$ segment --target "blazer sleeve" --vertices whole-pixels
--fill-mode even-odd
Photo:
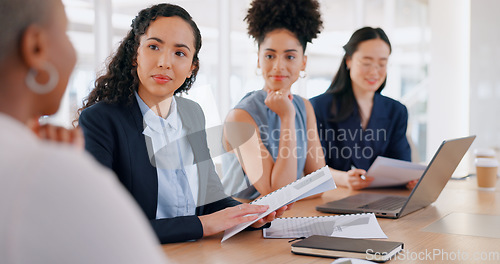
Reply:
[[[114,129],[110,122],[104,119],[103,115],[100,115],[97,111],[93,111],[89,108],[82,112],[79,118],[79,125],[82,129],[85,141],[85,149],[99,162],[106,167],[112,169],[113,160],[114,138]]]
[[[386,156],[392,158],[398,159],[400,160],[411,161],[411,150],[406,136],[408,121],[408,112],[406,107],[401,104],[401,107],[395,120],[395,124],[394,124],[392,136],[390,140],[389,148],[387,150]]]
[[[201,222],[198,216],[193,215],[191,216],[183,216],[171,218],[157,219],[150,220],[151,225],[161,243],[163,244],[168,243],[183,242],[191,240],[195,240],[199,239],[203,237],[203,230]]]

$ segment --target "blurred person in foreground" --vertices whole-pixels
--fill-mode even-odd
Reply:
[[[82,138],[77,129],[73,131],[51,126],[38,126],[37,117],[53,114],[57,111],[76,61],[75,51],[66,33],[68,23],[62,2],[58,0],[0,0],[0,23],[3,27],[0,42],[0,209],[0,263],[166,263],[166,258],[139,208],[111,173],[78,147],[82,145]]]

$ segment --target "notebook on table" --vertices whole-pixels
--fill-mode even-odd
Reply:
[[[377,217],[398,218],[425,207],[436,201],[438,197],[460,162],[474,140],[475,136],[467,137],[443,141],[418,182],[409,196],[402,196],[372,193],[362,193],[342,199],[324,204],[316,207],[318,211],[330,213],[341,213],[339,214],[354,213],[373,212]]]
[[[291,245],[291,251],[296,254],[305,255],[339,258],[341,257],[365,259],[380,262],[384,262],[391,259],[396,254],[403,249],[403,243],[401,242],[386,241],[362,239],[341,238],[335,237],[313,235],[303,240],[296,242]]]

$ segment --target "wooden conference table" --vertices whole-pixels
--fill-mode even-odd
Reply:
[[[443,233],[428,232],[421,229],[450,214],[457,212],[471,214],[494,215],[500,215],[500,181],[495,191],[479,191],[476,186],[476,178],[471,178],[464,180],[451,180],[440,195],[436,202],[425,208],[395,220],[389,219],[377,218],[383,230],[388,236],[387,240],[404,242],[404,252],[387,263],[500,263],[500,239],[481,236],[462,235]],[[296,255],[291,253],[289,239],[263,239],[261,231],[243,231],[221,244],[222,234],[217,235],[192,242],[179,243],[163,245],[164,250],[170,259],[175,263],[252,263],[330,263],[335,259]],[[345,188],[338,188],[324,194],[321,198],[300,201],[296,202],[293,208],[285,213],[284,217],[328,215],[315,210],[315,206],[326,202],[335,200],[358,193],[360,191],[351,191]],[[372,190],[368,192],[381,192],[399,194],[410,193],[401,189],[390,189],[388,190]],[[492,257],[491,261],[484,261]],[[469,258],[465,262],[463,258]]]

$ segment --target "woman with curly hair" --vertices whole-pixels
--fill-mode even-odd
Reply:
[[[362,189],[368,187],[375,178],[369,177],[364,178],[360,177],[371,165],[377,156],[382,156],[409,161],[411,160],[411,151],[406,136],[408,113],[406,107],[399,102],[380,94],[385,87],[387,75],[387,65],[391,51],[391,44],[385,32],[380,28],[365,27],[355,31],[344,48],[345,53],[338,70],[328,90],[323,94],[310,99],[316,113],[321,143],[326,151],[326,162],[332,168],[334,177],[339,185],[355,189]],[[407,184],[407,188],[412,189],[418,181],[412,181]],[[350,169],[354,167],[359,169]]]
[[[240,203],[225,195],[209,154],[204,127],[204,116],[199,104],[175,95],[189,90],[194,81],[199,68],[198,54],[201,47],[201,37],[199,29],[188,13],[181,7],[169,4],[159,4],[141,11],[132,23],[132,28],[112,58],[105,74],[96,80],[96,86],[89,96],[79,119],[79,124],[83,128],[86,149],[100,162],[114,171],[121,182],[129,191],[148,217],[153,228],[162,243],[187,241],[215,234],[241,223],[256,220],[256,213],[266,212],[267,207]],[[285,207],[254,223],[253,227],[260,227],[285,211]]]
[[[224,147],[235,154],[228,156],[224,162],[224,182],[226,190],[231,191],[236,197],[252,199],[265,195],[325,166],[323,154],[318,136],[313,108],[308,100],[291,93],[291,86],[300,77],[304,77],[307,58],[305,54],[306,45],[321,32],[322,24],[319,9],[319,3],[315,0],[254,0],[245,18],[248,23],[248,32],[258,43],[258,66],[261,70],[265,83],[262,89],[248,93],[230,112],[225,120]],[[245,139],[238,138],[237,130],[249,126],[255,133],[253,138],[240,146]],[[244,180],[235,180],[237,177]]]

